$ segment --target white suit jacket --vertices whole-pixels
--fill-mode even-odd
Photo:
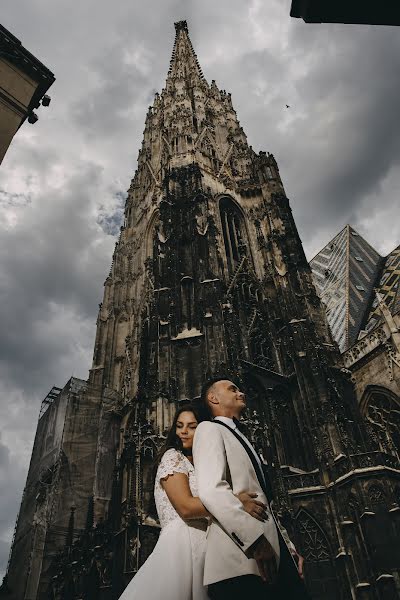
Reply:
[[[204,584],[208,585],[226,579],[248,574],[259,575],[259,571],[255,560],[247,558],[246,551],[263,534],[271,545],[277,557],[277,566],[279,566],[280,553],[277,526],[269,507],[267,511],[269,517],[267,521],[261,522],[248,514],[236,495],[245,491],[258,493],[258,500],[269,505],[249,456],[241,443],[229,429],[217,423],[203,422],[197,426],[193,447],[193,457],[200,499],[212,516],[207,532],[207,538],[204,579]]]

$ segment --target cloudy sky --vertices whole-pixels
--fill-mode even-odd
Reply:
[[[27,471],[40,402],[53,385],[62,386],[72,375],[86,379],[91,360],[97,310],[121,218],[125,193],[133,176],[147,108],[156,92],[164,86],[174,38],[174,21],[188,19],[191,38],[207,80],[216,79],[218,86],[230,92],[240,120],[254,149],[270,151],[275,154],[309,259],[348,222],[384,255],[399,243],[400,151],[400,34],[399,28],[332,25],[308,25],[289,17],[290,0],[150,0],[146,2],[90,0],[78,3],[65,0],[2,0],[2,24],[21,40],[24,46],[55,73],[57,80],[50,90],[51,107],[38,110],[39,121],[33,126],[26,123],[16,136],[0,168],[0,382],[0,574],[5,569],[15,518]]]

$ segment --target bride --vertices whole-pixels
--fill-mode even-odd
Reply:
[[[194,434],[199,421],[196,408],[191,405],[185,405],[177,410],[163,450],[160,457],[155,481],[154,496],[161,529],[160,537],[153,552],[128,585],[119,600],[208,600],[207,589],[203,584],[204,559],[208,513],[198,497],[196,478],[193,465],[192,452]],[[243,492],[238,496],[247,512],[259,520],[263,520],[265,505],[255,499],[257,494]]]

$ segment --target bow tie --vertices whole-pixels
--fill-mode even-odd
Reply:
[[[246,429],[244,425],[240,420],[235,417],[232,418],[234,419],[232,419],[236,427],[241,433],[245,434],[245,429]]]

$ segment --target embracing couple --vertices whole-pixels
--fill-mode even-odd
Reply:
[[[200,422],[196,407],[185,405],[178,409],[158,465],[154,493],[157,510],[162,530],[155,549],[122,594],[121,600],[233,600],[247,596],[253,600],[305,600],[309,598],[303,583],[303,559],[299,556],[286,531],[274,517],[268,501],[269,492],[262,461],[250,442],[240,430],[240,416],[246,405],[244,395],[233,382],[227,379],[216,378],[207,382],[203,387],[201,400],[213,420]]]

